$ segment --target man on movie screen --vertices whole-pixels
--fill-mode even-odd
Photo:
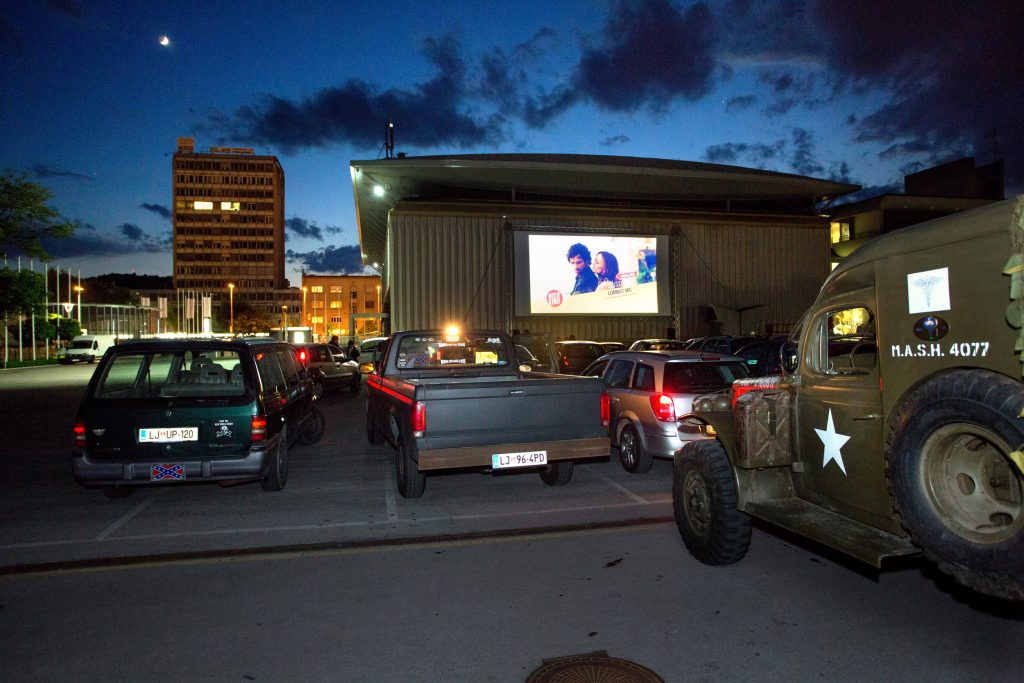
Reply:
[[[589,249],[581,243],[574,243],[568,248],[567,259],[574,269],[576,275],[572,295],[594,292],[597,288],[598,280],[597,276],[590,267],[592,259]]]

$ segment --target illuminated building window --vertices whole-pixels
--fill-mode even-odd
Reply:
[[[342,290],[341,286],[333,285],[330,288],[330,292],[333,293],[340,293]]]
[[[311,287],[311,292],[316,293],[322,293],[323,291],[323,286],[321,285],[315,285]]]
[[[193,207],[196,210],[213,210],[213,203],[210,201],[195,201]]]
[[[238,202],[222,201],[220,205],[221,210],[226,211],[240,211],[240,205]]]
[[[835,244],[842,241],[846,241],[850,240],[850,222],[831,222],[830,227],[831,244]]]
[[[339,301],[331,301],[330,304],[330,308],[335,309],[341,309],[343,304]]]

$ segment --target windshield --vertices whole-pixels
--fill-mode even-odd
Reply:
[[[458,335],[450,336],[438,333],[437,335],[409,336],[402,338],[396,351],[396,367],[400,369],[439,369],[447,367],[495,367],[511,365],[501,337],[493,336]]]
[[[723,363],[701,362],[689,362],[685,363],[669,363],[665,366],[663,386],[663,391],[670,393],[684,393],[691,392],[696,389],[716,389],[729,387],[735,379],[748,378],[748,372],[742,363],[735,362]]]
[[[98,384],[96,394],[97,398],[202,397],[221,396],[237,396],[245,393],[243,373],[236,351],[195,349],[188,350],[118,353],[111,358]]]
[[[91,349],[93,345],[93,340],[73,340],[71,344],[71,348],[76,349]]]

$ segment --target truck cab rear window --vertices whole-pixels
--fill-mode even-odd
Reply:
[[[510,360],[507,355],[506,348],[500,337],[475,336],[461,335],[459,336],[415,336],[402,338],[396,351],[396,367],[400,369],[440,369],[453,366],[492,367],[510,365]]]

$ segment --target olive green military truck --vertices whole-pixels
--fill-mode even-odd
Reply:
[[[958,581],[982,593],[1024,601],[1024,385],[1021,366],[1024,281],[1024,196],[892,232],[861,247],[834,270],[782,349],[783,376],[737,382],[729,393],[700,397],[679,428],[716,437],[688,442],[674,456],[673,496],[675,516],[684,543],[695,557],[708,564],[728,564],[742,559],[750,543],[752,517],[760,518],[880,567],[884,558],[921,552]]]

